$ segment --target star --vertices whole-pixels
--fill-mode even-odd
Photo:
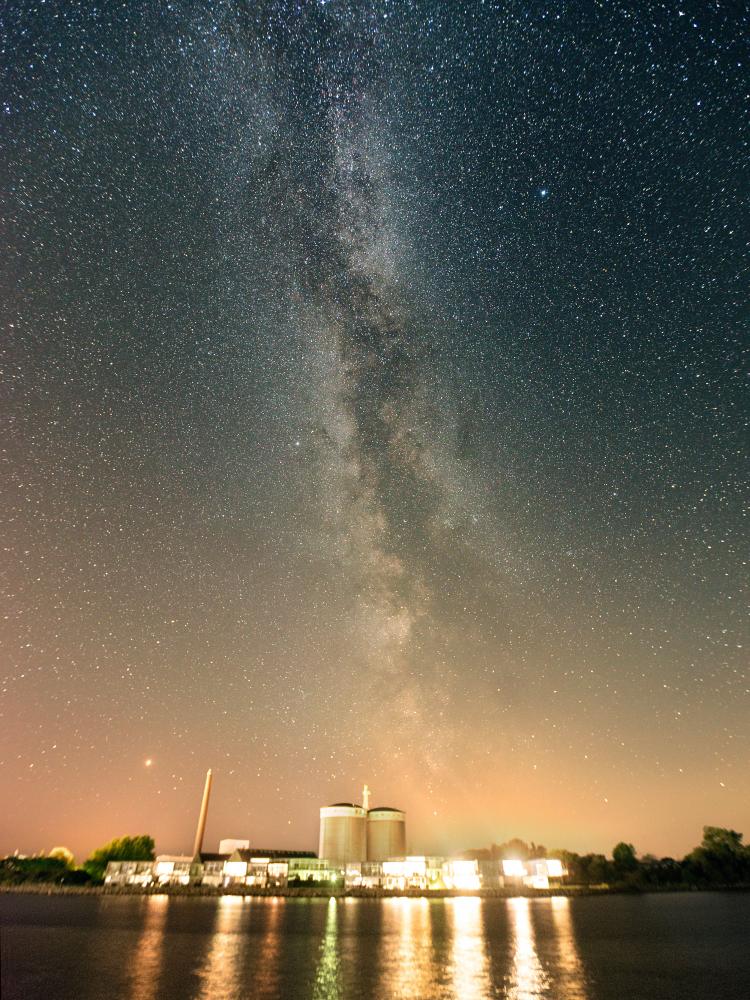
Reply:
[[[234,830],[263,801],[261,836],[302,846],[317,804],[353,798],[365,772],[390,803],[408,810],[415,850],[530,829],[555,840],[571,803],[588,802],[574,848],[604,851],[623,838],[665,854],[690,849],[717,796],[732,802],[737,830],[750,825],[749,802],[733,794],[743,761],[747,631],[738,609],[743,589],[741,300],[743,128],[740,4],[702,4],[698,29],[687,7],[654,4],[639,18],[615,4],[555,5],[332,2],[96,4],[9,1],[2,46],[12,67],[0,105],[14,294],[4,300],[3,372],[11,390],[3,455],[2,689],[14,706],[12,753],[5,754],[0,796],[17,804],[1,832],[6,847],[42,848],[75,806],[80,852],[110,818],[100,774],[129,775],[117,812],[168,848],[184,842],[183,822],[207,768],[215,763],[214,827]],[[135,748],[155,744],[165,784],[159,812],[132,768]],[[696,779],[674,790],[670,823],[655,823],[665,778],[680,766]],[[446,784],[437,823],[423,791],[434,774]],[[613,810],[589,788],[617,788]],[[725,789],[705,766],[717,754]]]

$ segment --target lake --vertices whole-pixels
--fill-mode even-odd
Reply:
[[[569,898],[338,899],[222,897],[0,895],[3,1000],[85,1000],[221,998],[268,998],[326,1000],[334,998],[511,998],[515,1000],[556,997],[560,1000],[734,998],[750,998],[750,893],[693,893]]]

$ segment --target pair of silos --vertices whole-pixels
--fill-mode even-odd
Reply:
[[[406,855],[405,812],[388,807],[380,807],[368,810],[353,803],[338,803],[320,809],[320,826],[319,857],[338,863],[388,860],[392,858],[402,858]]]

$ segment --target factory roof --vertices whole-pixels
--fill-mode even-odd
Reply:
[[[224,853],[225,854],[209,852],[200,852],[199,857],[201,862],[214,861],[225,861],[230,858],[230,854]]]
[[[389,812],[400,813],[404,811],[397,808],[385,806],[379,806],[373,808],[368,811],[371,812]]]
[[[359,805],[351,802],[338,802],[332,804],[329,808],[341,807],[356,808],[363,808]]]
[[[231,856],[232,859],[248,862],[253,858],[286,859],[289,858],[315,858],[318,856],[314,852],[306,851],[279,849],[274,849],[252,848],[246,849],[242,848],[236,850]]]

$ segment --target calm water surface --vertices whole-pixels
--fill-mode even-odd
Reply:
[[[2,923],[2,1000],[126,998],[141,1000],[204,998],[313,998],[319,1000],[338,998],[511,998],[515,1000],[556,997],[560,1000],[750,998],[750,895],[701,893],[628,897],[481,900],[477,898],[354,900],[220,898],[0,896]]]

